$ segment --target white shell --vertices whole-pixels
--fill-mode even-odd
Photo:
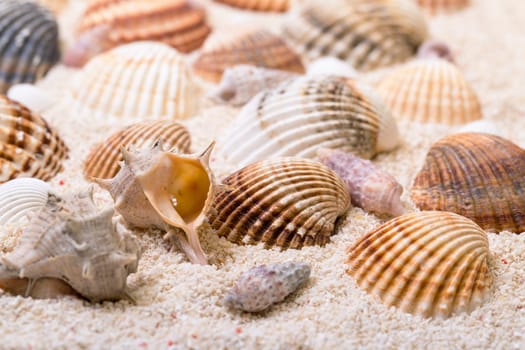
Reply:
[[[316,59],[307,66],[307,76],[326,75],[333,75],[342,76],[350,78],[358,78],[358,73],[350,64],[335,57],[327,56]]]
[[[41,180],[33,178],[18,178],[0,185],[0,226],[4,226],[14,224],[30,212],[44,206],[48,199],[48,195],[51,190],[51,186],[47,183]]]
[[[24,105],[34,112],[41,113],[49,109],[55,102],[46,92],[39,88],[31,84],[18,84],[10,87],[6,95],[11,99],[20,103]]]

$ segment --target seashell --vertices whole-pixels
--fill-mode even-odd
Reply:
[[[31,110],[38,113],[42,113],[51,108],[55,102],[52,97],[47,94],[44,90],[35,86],[31,84],[17,84],[12,86],[11,86],[7,92],[7,97],[12,100],[18,102],[27,107]]]
[[[0,8],[0,94],[4,94],[11,85],[26,82],[31,83],[43,77],[53,65],[59,61],[60,57],[58,26],[54,17],[49,11],[34,2],[25,0],[2,0]]]
[[[485,230],[494,232],[507,231],[518,233],[525,231],[525,204],[522,197],[523,188],[525,188],[525,151],[510,141],[494,135],[475,133],[461,133],[448,136],[440,140],[433,145],[427,154],[424,165],[416,177],[411,192],[411,197],[415,205],[422,210],[437,210],[454,212],[471,219]]]
[[[460,10],[469,5],[470,1],[468,0],[417,0],[418,5],[427,12],[433,15],[442,12],[452,12]]]
[[[70,198],[62,199],[50,194],[46,204],[33,218],[27,228],[25,228],[15,249],[0,258],[0,279],[25,278],[29,279],[28,292],[32,289],[32,282],[41,278],[61,279],[81,295],[91,301],[116,300],[128,297],[125,290],[127,275],[136,272],[140,255],[138,241],[128,232],[118,232],[112,220],[113,208],[99,209],[93,201],[91,192],[75,194]]]
[[[242,274],[236,284],[227,294],[224,299],[223,304],[227,307],[248,312],[260,312],[265,310],[274,304],[282,302],[286,297],[295,291],[309,279],[310,273],[310,267],[307,263],[286,262],[281,264],[265,265],[257,266]]]
[[[308,64],[307,71],[307,76],[326,75],[333,75],[342,76],[354,79],[358,77],[357,71],[351,66],[347,63],[341,60],[334,57],[326,56],[328,57],[322,57],[315,60]]]
[[[199,105],[200,88],[193,80],[182,56],[173,49],[163,44],[151,42],[137,42],[121,46],[98,56],[89,62],[75,79],[72,86],[72,96],[78,113],[85,114],[92,118],[112,118],[131,117],[139,119],[186,118],[196,113]]]
[[[226,178],[223,183],[226,187],[218,192],[212,205],[214,209],[208,216],[209,222],[218,235],[238,244],[264,242],[266,248],[273,246],[299,249],[305,246],[327,244],[334,233],[336,220],[348,210],[350,202],[348,191],[342,181],[332,170],[317,162],[299,158],[283,158],[279,159],[259,161],[237,171]]]
[[[306,158],[313,158],[318,147],[323,147],[340,149],[351,152],[363,158],[372,158],[377,152],[389,150],[397,146],[399,139],[396,123],[372,91],[354,82],[341,77],[326,76],[322,77],[300,77],[286,81],[273,90],[260,93],[245,105],[224,139],[223,153],[227,159],[242,166],[268,157],[295,156]]]
[[[127,149],[130,145],[139,148],[149,147],[160,138],[168,149],[175,149],[179,152],[185,153],[189,153],[190,149],[190,135],[187,129],[182,125],[174,122],[163,120],[136,123],[118,131],[102,142],[93,147],[84,164],[84,176],[87,178],[100,178],[104,179],[114,177],[118,172],[120,168],[120,164],[123,160],[121,149]]]
[[[215,1],[231,6],[247,10],[259,11],[270,12],[284,12],[288,10],[289,4],[289,0],[215,0]]]
[[[55,14],[59,14],[61,12],[69,5],[69,0],[37,0],[37,2],[47,8]]]
[[[219,82],[225,69],[241,64],[245,64],[268,68],[288,71],[298,73],[304,73],[304,67],[299,56],[278,36],[264,29],[248,29],[240,30],[237,28],[230,30],[215,34],[207,40],[193,65],[194,72],[200,77],[213,82]]]
[[[227,103],[234,106],[242,106],[261,91],[275,88],[284,81],[297,75],[290,72],[247,65],[237,65],[230,68],[226,68],[223,74],[220,84],[211,92],[210,97],[214,100],[223,103]]]
[[[419,46],[417,53],[417,59],[443,59],[451,63],[454,63],[454,56],[452,53],[452,51],[446,43],[433,39],[429,39]]]
[[[67,283],[61,280],[53,278],[40,278],[37,280],[30,282],[27,278],[22,279],[18,278],[11,278],[9,279],[0,279],[0,289],[5,290],[14,295],[25,295],[26,297],[30,297],[34,299],[52,299],[67,295],[79,295]],[[28,292],[28,287],[31,282],[29,291]]]
[[[68,150],[64,143],[57,134],[42,117],[32,112],[24,106],[0,94],[0,183],[19,177],[34,177],[44,180],[49,180],[62,170],[62,162],[67,156]]]
[[[401,196],[403,188],[392,175],[376,167],[373,163],[343,151],[321,148],[317,152],[320,161],[339,175],[346,185],[349,191],[353,205],[360,207],[369,212],[373,212],[395,216],[402,215],[405,211],[401,202]]]
[[[213,143],[200,155],[186,155],[165,151],[160,140],[151,149],[123,149],[124,163],[115,177],[111,179],[94,179],[101,187],[109,191],[115,202],[115,208],[123,218],[129,226],[141,228],[156,228],[166,231],[165,239],[171,239],[186,255],[192,263],[207,264],[208,260],[200,244],[197,231],[202,224],[207,213],[210,208],[215,191],[216,183],[209,165],[209,158],[213,147]]]
[[[306,55],[312,60],[322,56],[333,56],[347,62],[359,70],[369,70],[405,61],[415,54],[417,47],[427,38],[427,28],[424,18],[415,4],[408,0],[362,0],[352,1],[342,0],[338,1],[332,0],[329,7],[324,1],[306,1],[291,10],[288,18],[284,21],[283,32],[284,36],[301,54]]]
[[[70,66],[81,67],[95,55],[115,47],[135,41],[157,41],[173,47],[184,53],[190,52],[200,47],[210,32],[210,28],[206,22],[205,10],[191,1],[185,0],[128,0],[124,1],[104,0],[91,0],[81,19],[77,29],[77,41],[68,51],[65,62]]]
[[[490,266],[491,255],[486,233],[471,220],[452,213],[431,211],[432,212],[417,212],[394,218],[363,236],[347,250],[349,267],[347,273],[353,277],[359,286],[388,306],[394,306],[405,312],[427,317],[446,318],[462,312],[469,312],[489,299],[492,291],[494,278]]]
[[[455,66],[443,60],[422,60],[409,63],[397,69],[379,83],[377,87],[378,92],[384,99],[395,117],[423,123],[439,123],[451,125],[463,124],[482,118],[480,102],[474,90]]]

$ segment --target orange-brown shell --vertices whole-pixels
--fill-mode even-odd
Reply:
[[[288,10],[289,4],[289,0],[214,0],[221,3],[222,3],[239,8],[249,10],[271,12],[284,12]]]
[[[434,14],[442,12],[451,12],[460,10],[470,4],[470,0],[416,0],[420,7],[430,14]]]
[[[525,231],[525,200],[523,193],[525,186],[525,151],[511,142],[495,135],[476,133],[461,133],[448,136],[435,143],[428,152],[423,167],[416,177],[411,192],[411,197],[417,207],[423,210],[432,210],[451,211],[470,218],[485,230],[497,232],[505,230],[518,233]]]

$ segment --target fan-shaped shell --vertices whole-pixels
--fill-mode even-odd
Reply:
[[[300,73],[304,73],[304,68],[300,58],[280,37],[264,29],[258,29],[238,30],[227,31],[215,34],[210,37],[205,44],[199,56],[196,60],[193,65],[194,72],[201,77],[208,80],[216,82],[220,81],[223,71],[227,68],[242,64],[247,64],[261,67],[277,69]]]
[[[44,206],[47,202],[49,193],[51,190],[51,186],[42,180],[31,178],[14,179],[0,185],[0,226],[4,226],[14,224],[29,213]]]
[[[216,196],[212,206],[215,210],[209,215],[209,222],[219,235],[235,243],[249,243],[264,242],[266,247],[277,246],[285,248],[298,248],[311,245],[323,245],[329,242],[330,236],[334,234],[335,220],[346,212],[350,203],[350,197],[344,183],[333,171],[318,162],[297,158],[282,158],[274,160],[266,160],[254,163],[228,176],[223,182],[225,186]]]
[[[411,192],[411,197],[417,207],[423,210],[438,210],[454,212],[472,219],[485,230],[498,232],[505,230],[518,233],[525,231],[525,199],[522,192],[525,187],[525,151],[511,142],[495,135],[472,133],[461,133],[448,136],[435,143],[428,152],[423,167],[416,177]]]
[[[417,0],[417,2],[421,8],[422,8],[427,12],[431,14],[435,14],[441,12],[451,12],[459,10],[469,5],[470,1],[468,0]]]
[[[312,59],[322,56],[334,56],[348,62],[355,68],[361,70],[368,70],[404,61],[414,55],[418,47],[425,39],[427,35],[427,30],[425,21],[417,6],[409,0],[359,0],[353,1],[339,0],[332,0],[329,5],[322,1],[307,1],[292,9],[289,17],[284,23],[283,34],[298,51]]]
[[[49,126],[45,120],[22,105],[0,94],[0,183],[19,177],[34,177],[44,180],[49,180],[62,170],[62,162],[67,156],[68,150],[64,143],[53,129]]]
[[[348,249],[348,273],[354,278],[359,286],[376,297],[388,306],[395,306],[406,312],[428,317],[440,317],[445,318],[461,312],[469,312],[483,303],[490,297],[493,284],[493,276],[490,266],[490,252],[486,233],[471,220],[452,213],[431,211],[411,213],[391,220],[366,234]]]
[[[246,10],[262,11],[269,12],[283,12],[288,10],[289,4],[289,0],[215,0],[215,1]]]
[[[121,46],[98,56],[89,62],[78,75],[73,83],[71,91],[77,111],[90,117],[107,118],[131,117],[139,119],[184,118],[192,116],[198,110],[200,89],[193,80],[182,56],[175,50],[163,44],[151,42],[138,42]]]
[[[362,158],[370,158],[378,152],[394,148],[399,142],[397,127],[395,121],[371,90],[356,87],[356,82],[340,77],[330,76],[320,77],[300,77],[286,81],[273,90],[263,92],[254,97],[241,111],[235,123],[224,138],[223,152],[226,158],[242,166],[264,158],[283,156],[297,156],[307,158],[314,158],[319,147],[339,149],[354,153]]]
[[[55,19],[51,13],[41,6],[31,1],[23,0],[2,0],[0,7],[0,93],[5,93],[11,85],[24,82],[33,82],[43,77],[48,71],[60,58],[58,31],[58,26]]]
[[[444,60],[434,59],[414,61],[398,68],[380,82],[377,88],[378,93],[382,96],[396,118],[425,123],[440,123],[452,125],[463,124],[482,118],[481,107],[477,95],[471,86],[464,78],[462,74],[455,66]]]

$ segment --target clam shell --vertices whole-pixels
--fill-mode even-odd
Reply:
[[[418,5],[423,9],[430,14],[436,14],[442,12],[452,12],[460,10],[470,4],[470,0],[417,0]]]
[[[62,161],[67,158],[68,148],[53,129],[49,126],[45,120],[22,105],[0,94],[0,183],[19,177],[34,177],[44,180],[49,180],[62,170]]]
[[[277,69],[300,73],[304,73],[304,68],[300,58],[280,37],[264,29],[250,29],[242,30],[236,29],[235,31],[229,30],[212,35],[206,42],[198,57],[193,65],[193,69],[196,74],[204,79],[216,82],[220,81],[223,71],[227,68],[241,64],[245,64],[268,68]]]
[[[341,149],[369,159],[378,152],[392,149],[399,143],[399,137],[395,121],[372,91],[363,87],[348,79],[332,76],[300,77],[286,81],[273,90],[263,92],[254,97],[241,111],[234,124],[227,133],[223,143],[223,152],[225,157],[241,166],[270,157],[295,156],[306,158],[314,158],[318,147]]]
[[[462,74],[455,66],[444,60],[436,59],[414,61],[395,70],[378,84],[377,91],[382,96],[396,118],[404,119],[424,123],[439,123],[451,125],[464,124],[482,118],[481,107],[477,95],[471,86],[464,78]]]
[[[282,158],[280,159],[260,161],[241,169],[227,177],[223,182],[224,188],[218,192],[212,205],[213,210],[208,214],[209,222],[218,235],[238,244],[264,242],[267,248],[275,245],[284,248],[299,248],[312,245],[323,245],[329,242],[330,236],[334,234],[336,219],[345,213],[350,204],[350,197],[344,183],[334,172],[320,163],[300,158]]]
[[[60,58],[58,26],[54,17],[47,9],[31,1],[21,0],[2,0],[0,7],[0,93],[4,94],[11,85],[26,82],[31,83],[43,77],[48,71]]]
[[[470,312],[490,298],[494,279],[490,266],[490,252],[486,233],[471,220],[452,213],[431,211],[411,213],[391,220],[366,234],[348,249],[348,273],[354,278],[360,287],[379,299],[387,306],[395,306],[406,312],[423,316],[444,318],[463,312]]]
[[[401,62],[406,60],[415,54],[417,48],[425,39],[427,35],[427,30],[425,21],[417,6],[409,0],[359,0],[355,1],[333,0],[328,7],[325,1],[306,1],[293,8],[288,18],[284,21],[283,32],[286,39],[301,53],[313,59],[323,56],[334,56],[349,63],[358,70],[368,70]]]
[[[235,7],[247,10],[259,11],[270,12],[284,12],[288,10],[289,4],[289,0],[215,0],[215,1]]]
[[[190,117],[197,111],[199,104],[200,88],[193,80],[182,56],[175,50],[161,43],[147,42],[138,42],[124,45],[102,54],[90,61],[77,76],[72,85],[71,92],[77,112],[93,118],[108,118],[131,117],[139,119],[184,118]]]
[[[471,219],[484,229],[489,231],[498,232],[505,230],[518,233],[525,231],[525,202],[523,198],[523,190],[525,186],[525,151],[510,141],[494,135],[475,133],[460,133],[448,136],[440,140],[433,145],[427,154],[424,165],[416,177],[411,192],[411,197],[417,207],[423,210],[438,210],[455,212]]]

